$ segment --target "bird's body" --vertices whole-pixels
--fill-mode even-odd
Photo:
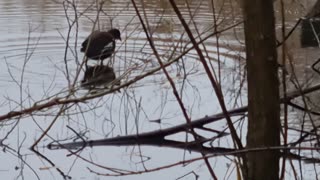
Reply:
[[[121,32],[117,29],[112,29],[106,32],[102,31],[95,31],[87,37],[83,43],[82,42],[81,52],[84,52],[86,56],[90,59],[97,60],[101,60],[101,66],[103,60],[109,57],[114,53],[116,45],[115,40],[117,39],[121,40],[120,33]]]
[[[83,80],[81,82],[81,86],[85,88],[90,89],[95,88],[101,86],[106,86],[116,79],[116,77],[113,68],[103,65],[98,65],[96,66],[90,66],[85,72]],[[119,81],[114,84],[119,85],[120,83]]]

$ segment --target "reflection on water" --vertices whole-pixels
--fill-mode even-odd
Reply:
[[[97,14],[97,6],[96,1],[75,0],[75,7],[63,0],[1,0],[0,5],[0,55],[1,69],[0,73],[1,115],[9,110],[32,106],[35,101],[54,95],[59,92],[66,92],[68,85],[67,72],[73,81],[83,59],[83,55],[80,51],[80,46],[83,40],[91,33]],[[62,139],[71,135],[65,128],[66,124],[76,126],[81,132],[85,129],[90,139],[135,133],[136,128],[133,124],[137,121],[137,116],[142,116],[139,120],[139,130],[146,131],[158,129],[160,125],[148,124],[149,120],[161,118],[166,122],[159,128],[184,122],[174,98],[169,84],[161,71],[152,76],[147,77],[128,88],[123,94],[119,93],[105,97],[95,101],[89,101],[84,105],[70,108],[69,114],[62,115],[57,130],[50,134],[56,138]],[[112,60],[116,77],[122,77],[121,84],[129,81],[151,69],[158,67],[158,63],[148,43],[135,11],[129,0],[124,0],[118,1],[106,1],[99,15],[95,28],[105,30],[113,27],[121,29],[122,42],[117,42],[116,54]],[[242,68],[244,56],[242,25],[219,33],[219,50],[218,52],[216,37],[211,37],[200,46],[213,67],[217,69],[219,59],[222,70],[221,84],[226,94],[226,100],[230,105],[246,103],[245,99],[240,103],[235,101],[240,82],[244,78]],[[147,24],[162,61],[166,62],[178,56],[191,46],[190,42],[179,21],[166,0],[146,0],[137,2],[144,19]],[[174,81],[177,83],[185,102],[192,104],[187,108],[193,118],[202,117],[209,114],[220,111],[204,73],[199,64],[196,52],[192,50],[183,57],[181,61],[167,68]],[[214,7],[211,0],[190,1],[178,0],[177,3],[184,17],[198,40],[205,38],[214,31],[214,25],[213,6],[217,16],[218,30],[222,30],[242,20],[241,11],[237,2],[232,0],[214,0]],[[301,49],[300,44],[300,29],[298,29],[289,40],[287,46],[293,58],[297,74],[304,82],[306,78],[310,83],[310,77],[316,77],[309,67],[320,54],[316,48]],[[36,120],[41,121],[41,125],[30,123],[34,119],[23,119],[20,126],[21,130],[16,133],[26,132],[29,138],[33,138],[37,138],[55,115],[58,109],[53,109],[52,114],[43,116],[42,111],[34,115]],[[310,5],[310,1],[293,2],[288,0],[286,4],[288,8],[287,12],[288,32],[298,18],[304,16]],[[108,162],[112,161],[121,168],[124,164],[117,159],[121,156],[116,148],[109,157],[97,155],[96,161]],[[55,158],[57,165],[66,168],[64,155],[52,154]],[[88,173],[81,170],[74,177],[88,177]],[[41,162],[31,162],[36,168],[44,166]],[[11,170],[8,170],[7,179],[12,179]],[[135,108],[142,108],[141,112],[134,112]],[[173,156],[180,157],[181,154],[175,152]],[[83,95],[88,92],[80,91],[78,95]],[[280,33],[281,26],[279,22],[277,29]],[[277,19],[280,23],[279,13],[277,10]],[[157,160],[164,161],[160,155]],[[166,177],[172,179],[169,172]],[[15,161],[10,167],[16,166]],[[82,69],[80,78],[84,74]],[[75,112],[82,112],[81,116]],[[280,3],[276,2],[276,8]],[[319,78],[311,78],[315,81]],[[224,124],[216,126],[224,127]],[[34,143],[34,139],[28,140]],[[91,152],[87,152],[91,158]],[[52,139],[48,138],[46,143]],[[111,160],[106,158],[115,158]]]

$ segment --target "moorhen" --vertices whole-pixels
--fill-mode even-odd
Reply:
[[[117,29],[112,29],[106,32],[104,31],[95,31],[87,37],[85,41],[82,43],[81,52],[84,52],[86,56],[90,59],[97,60],[101,60],[101,65],[103,65],[103,60],[109,57],[114,53],[116,45],[115,40],[119,39],[120,41],[121,39],[120,31]],[[87,63],[86,61],[86,66],[88,69]]]

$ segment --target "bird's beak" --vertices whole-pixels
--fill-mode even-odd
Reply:
[[[119,39],[121,41],[122,41],[120,36]]]

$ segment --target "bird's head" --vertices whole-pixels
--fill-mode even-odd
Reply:
[[[115,39],[119,39],[121,42],[121,35],[119,30],[117,29],[112,29],[108,31],[113,37]]]

